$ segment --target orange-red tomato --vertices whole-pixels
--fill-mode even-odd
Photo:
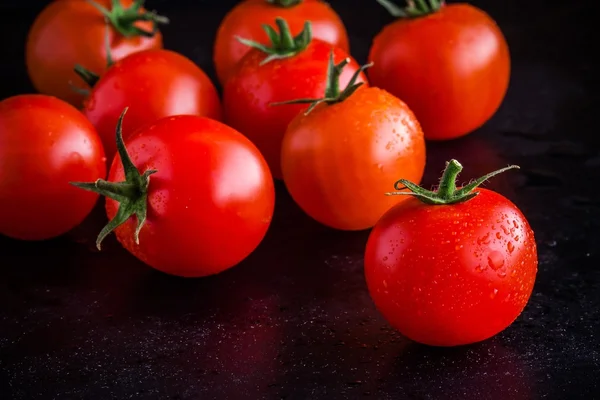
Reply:
[[[465,135],[480,127],[493,116],[502,102],[508,87],[510,76],[510,59],[508,46],[501,31],[492,18],[481,10],[471,5],[458,3],[442,6],[439,10],[424,16],[398,20],[385,27],[375,38],[368,59],[375,64],[367,73],[371,84],[385,89],[407,103],[420,121],[426,138],[433,140],[451,139]]]
[[[164,117],[182,114],[207,117],[217,120],[221,119],[221,104],[216,88],[205,73],[189,59],[178,53],[163,49],[136,52],[115,63],[95,84],[89,96],[84,102],[83,112],[96,128],[102,140],[107,157],[111,160],[116,152],[115,129],[118,119],[124,108],[129,107],[128,116],[123,123],[123,137],[127,138],[140,127],[154,122]]]
[[[241,2],[228,13],[221,23],[217,33],[214,48],[214,62],[219,81],[223,85],[237,63],[251,48],[241,43],[236,38],[241,37],[268,45],[269,39],[262,26],[264,24],[270,25],[276,17],[281,17],[288,22],[294,36],[301,32],[306,21],[312,21],[313,37],[332,44],[344,50],[349,53],[349,39],[343,22],[333,9],[326,2],[319,0],[246,0]],[[281,5],[285,3],[291,3],[287,6]]]
[[[350,56],[344,51],[314,38],[305,50],[292,57],[273,60],[265,64],[260,65],[268,55],[257,49],[252,49],[239,63],[224,87],[223,102],[227,124],[244,134],[258,147],[268,163],[274,178],[281,179],[281,143],[289,123],[301,112],[307,110],[308,104],[291,104],[272,107],[272,103],[298,98],[318,98],[325,92],[328,61],[332,50],[336,64]],[[355,60],[351,59],[340,77],[340,84],[345,87],[360,67]],[[356,81],[366,83],[367,77],[362,71]]]
[[[390,190],[390,182],[396,181],[399,176],[405,176],[417,182],[421,180],[425,165],[425,144],[422,130],[417,120],[405,103],[383,90],[375,87],[360,87],[354,94],[339,103],[319,105],[307,115],[301,113],[289,125],[282,144],[282,165],[283,179],[289,192],[298,205],[311,217],[329,227],[344,230],[360,230],[372,227],[383,214],[404,198],[383,195]]]
[[[63,0],[52,2],[38,15],[29,32],[26,45],[26,66],[33,85],[39,92],[55,96],[80,108],[84,95],[74,91],[72,85],[86,90],[86,85],[73,70],[78,63],[96,74],[101,74],[107,68],[107,28],[111,54],[114,60],[118,60],[130,54],[141,50],[163,48],[162,35],[157,30],[152,37],[136,34],[126,37],[109,22],[108,27],[103,13],[88,1],[82,0]],[[155,22],[151,21],[137,21],[133,26],[151,32]],[[108,11],[113,10],[111,0],[93,0]],[[133,0],[120,0],[121,7],[126,9],[133,5]],[[138,11],[140,15],[146,12],[143,8]]]

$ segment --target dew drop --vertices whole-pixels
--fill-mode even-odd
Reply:
[[[507,244],[507,250],[512,254],[515,248],[513,243],[509,241]]]
[[[481,273],[488,267],[485,267],[485,268],[480,265],[478,265],[475,267],[475,271],[479,273]]]
[[[490,298],[493,299],[495,298],[498,293],[498,289],[493,289],[493,290],[490,294]]]
[[[518,235],[514,237],[514,240],[518,242],[520,239],[520,238]]]
[[[388,257],[386,256],[384,256],[383,259],[384,262],[388,261]]]
[[[505,235],[509,235],[510,233],[510,231],[503,225],[501,225],[501,228],[505,234]]]
[[[496,235],[495,235],[497,239],[501,239],[501,235],[500,232],[496,232]]]
[[[493,270],[497,270],[501,268],[504,264],[504,258],[502,254],[498,251],[492,251],[488,256],[488,264]]]

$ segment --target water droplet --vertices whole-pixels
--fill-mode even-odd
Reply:
[[[384,287],[387,288],[387,283],[384,279],[383,282],[382,281]]]
[[[481,265],[477,265],[475,268],[475,271],[479,273],[483,272],[483,271],[488,268],[486,267],[482,267]]]
[[[498,275],[500,278],[505,278],[507,275],[505,271],[500,271],[499,270]]]
[[[518,242],[520,239],[520,238],[518,235],[514,237],[514,240]]]
[[[501,225],[501,229],[502,229],[505,235],[509,235],[510,233],[510,231],[503,225]]]
[[[480,245],[485,244],[489,244],[490,242],[490,234],[489,232],[484,235],[484,236],[477,239],[477,243]]]
[[[388,257],[386,256],[384,256],[383,259],[384,262],[388,260]]]
[[[455,251],[458,251],[463,248],[463,245],[456,245],[455,247]]]
[[[498,289],[494,288],[492,292],[490,294],[490,298],[493,299],[495,298],[498,293]]]
[[[516,229],[519,229],[519,226],[516,220],[513,220],[513,224]]]
[[[497,239],[501,239],[502,237],[500,233],[501,232],[496,232],[496,235],[495,235]]]
[[[504,258],[502,254],[498,251],[492,251],[488,256],[488,264],[493,270],[497,270],[501,268],[504,264]]]
[[[377,168],[381,171],[383,170],[383,164],[377,164]]]
[[[508,242],[507,245],[507,250],[512,254],[515,248],[513,243],[512,242]]]

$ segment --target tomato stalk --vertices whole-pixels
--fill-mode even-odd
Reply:
[[[316,99],[298,99],[281,102],[270,103],[271,106],[276,106],[290,104],[311,104],[304,114],[307,115],[317,106],[322,103],[331,104],[342,102],[352,95],[365,82],[356,82],[361,72],[372,66],[373,62],[362,66],[354,73],[346,87],[340,91],[340,78],[344,67],[350,62],[350,58],[345,59],[336,65],[334,61],[334,54],[331,50],[327,73],[327,80],[324,97]]]
[[[99,234],[96,241],[96,246],[100,251],[102,241],[113,231],[119,226],[126,222],[129,218],[135,215],[137,220],[137,225],[134,234],[135,243],[139,245],[139,233],[146,221],[148,189],[151,175],[159,171],[151,169],[146,170],[142,175],[133,163],[126,149],[122,136],[122,123],[128,108],[125,108],[121,114],[117,123],[116,132],[116,138],[117,150],[121,160],[125,174],[125,181],[119,182],[110,182],[103,179],[99,179],[95,182],[90,183],[84,182],[69,182],[74,186],[103,195],[120,203],[116,216],[106,224]]]
[[[432,14],[440,10],[445,4],[445,0],[406,0],[407,5],[404,8],[398,5],[389,0],[376,0],[381,5],[393,16],[399,18],[416,18]]]
[[[417,198],[424,203],[432,205],[444,205],[455,204],[465,202],[477,196],[480,193],[474,190],[487,180],[499,174],[511,169],[519,169],[520,167],[516,165],[512,165],[492,172],[481,177],[458,189],[456,185],[456,180],[463,168],[457,160],[453,159],[446,163],[446,167],[442,175],[438,189],[434,191],[427,190],[405,179],[401,179],[394,184],[395,192],[386,193],[386,195],[409,195]],[[410,191],[399,191],[407,188]]]
[[[79,64],[75,64],[74,69],[75,73],[91,88],[94,87],[100,78],[99,75],[87,69]],[[106,27],[105,42],[107,68],[109,68],[114,64],[114,60],[112,56],[110,44],[110,28],[107,21]],[[80,92],[86,96],[89,95],[89,91],[72,86],[72,90]]]
[[[285,8],[289,8],[300,4],[304,0],[266,0],[267,2],[268,3],[277,6]]]
[[[85,0],[90,4],[100,11],[103,15],[120,34],[127,38],[137,36],[153,37],[158,31],[158,24],[169,24],[169,18],[162,16],[153,11],[142,11],[145,0],[137,0],[128,8],[123,7],[120,0],[112,0],[110,10],[93,0]],[[151,31],[144,30],[135,24],[139,21],[152,21],[153,27]]]
[[[263,27],[269,38],[271,44],[265,45],[255,41],[239,37],[236,37],[238,41],[246,45],[259,50],[268,55],[259,65],[263,65],[275,59],[283,59],[291,57],[305,50],[312,40],[312,29],[310,21],[305,22],[303,30],[295,37],[292,34],[288,24],[283,18],[277,17],[275,22],[279,30],[279,33],[271,26],[265,24]]]

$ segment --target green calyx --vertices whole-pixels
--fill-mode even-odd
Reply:
[[[473,181],[461,188],[457,190],[456,180],[463,168],[457,160],[453,159],[446,163],[446,167],[441,178],[437,191],[429,191],[409,181],[402,179],[395,183],[394,188],[399,192],[394,192],[386,193],[386,195],[405,195],[414,196],[424,203],[432,205],[447,205],[465,202],[477,196],[479,192],[474,190],[486,181],[495,176],[511,169],[519,169],[520,167],[516,165],[511,165],[493,172]],[[410,191],[399,191],[407,188]]]
[[[155,12],[142,10],[145,0],[135,0],[129,8],[124,8],[121,4],[121,0],[112,0],[110,10],[93,0],[85,0],[90,4],[100,11],[102,14],[119,33],[125,37],[132,37],[136,36],[153,37],[158,31],[158,24],[168,24],[170,19],[159,15]],[[152,30],[148,31],[136,26],[137,21],[152,21]]]
[[[285,8],[289,8],[300,4],[304,0],[266,0],[266,2],[275,6],[277,6]]]
[[[288,24],[283,18],[279,17],[275,19],[275,23],[278,28],[279,33],[270,25],[263,25],[263,28],[268,36],[270,41],[270,45],[264,45],[255,41],[239,37],[236,37],[238,41],[246,45],[264,52],[268,56],[259,65],[263,65],[275,59],[285,59],[296,55],[305,50],[312,40],[312,29],[310,21],[305,22],[303,30],[295,37],[292,34]]]
[[[119,182],[110,182],[100,179],[92,183],[76,182],[71,182],[72,185],[82,189],[94,192],[112,199],[120,203],[117,213],[113,219],[109,221],[99,234],[96,241],[97,248],[101,250],[101,244],[105,237],[133,216],[137,217],[137,225],[134,234],[135,243],[139,245],[139,233],[146,221],[148,189],[151,175],[159,171],[156,170],[146,170],[142,175],[133,163],[125,147],[122,136],[122,124],[127,108],[125,108],[119,118],[116,129],[116,141],[118,153],[121,159],[125,175],[125,181]]]
[[[398,5],[389,0],[376,0],[381,5],[393,16],[399,18],[416,18],[432,14],[440,10],[445,4],[445,0],[406,0],[407,5],[404,8]]]
[[[332,49],[330,55],[327,73],[327,80],[324,97],[316,99],[298,99],[281,102],[271,103],[270,106],[276,106],[290,104],[311,104],[303,115],[308,115],[315,107],[322,103],[331,104],[342,102],[351,96],[365,82],[357,82],[359,75],[365,70],[374,64],[371,63],[361,66],[352,76],[347,86],[342,90],[340,87],[340,78],[344,68],[350,63],[350,58],[345,59],[336,65],[334,61],[334,54]]]
[[[74,71],[90,88],[93,88],[96,84],[100,78],[99,75],[87,69],[79,64],[75,64]],[[110,44],[110,27],[107,20],[105,38],[105,47],[106,55],[107,69],[111,67],[114,63],[114,60],[112,56]],[[72,86],[72,90],[79,92],[85,96],[89,95],[89,91],[87,90]]]

